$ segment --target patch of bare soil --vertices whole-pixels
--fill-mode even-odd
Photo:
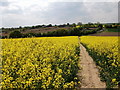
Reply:
[[[120,32],[100,32],[102,33],[98,33],[89,35],[90,36],[120,36]]]
[[[78,77],[80,77],[81,78],[82,76],[81,84],[81,88],[106,88],[106,84],[104,82],[100,81],[99,72],[98,68],[96,67],[95,63],[91,57],[89,55],[85,48],[81,43],[80,46],[80,51],[81,49],[80,54],[80,64],[79,62],[81,69],[82,70],[78,71],[78,75],[77,73]]]

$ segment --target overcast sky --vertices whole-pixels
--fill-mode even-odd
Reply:
[[[0,10],[2,10],[0,13],[0,27],[9,27],[28,26],[34,25],[49,24],[57,24],[72,23],[83,22],[81,23],[96,22],[118,22],[118,1],[120,0],[70,0],[72,1],[68,0],[1,0],[0,3]]]

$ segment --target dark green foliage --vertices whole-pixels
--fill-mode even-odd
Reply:
[[[91,34],[95,33],[101,29],[99,28],[98,28],[91,30],[84,30],[84,29],[80,27],[81,28],[72,27],[74,28],[66,29],[61,29],[54,31],[45,33],[41,36],[79,36]]]
[[[31,33],[23,34],[19,32],[21,31],[15,31],[11,33],[9,37],[12,38],[20,38],[23,37],[21,38],[32,37],[38,37],[51,36],[79,36],[91,34],[95,33],[101,29],[99,28],[98,28],[91,30],[86,30],[80,27],[79,28],[73,27],[69,28],[71,29],[60,29],[58,30],[45,33]]]
[[[0,39],[4,39],[8,37],[6,36],[0,36]]]
[[[21,38],[22,37],[22,33],[19,31],[14,31],[10,33],[9,38]]]
[[[45,27],[52,27],[52,24],[50,24]]]
[[[120,28],[107,28],[107,31],[110,32],[120,32]]]

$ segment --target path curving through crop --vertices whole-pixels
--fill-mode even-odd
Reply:
[[[86,49],[83,45],[79,43],[80,45],[80,63],[79,63],[81,67],[81,71],[78,73],[78,77],[81,78],[82,76],[81,84],[81,88],[106,88],[106,86],[104,82],[100,81],[99,72],[98,68],[96,67],[95,63],[91,57],[86,50]],[[80,39],[79,40],[80,42]]]

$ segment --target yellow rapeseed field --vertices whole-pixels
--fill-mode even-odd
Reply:
[[[92,36],[84,36],[80,37],[81,42],[87,49],[89,53],[93,58],[96,62],[96,64],[100,66],[101,67],[100,70],[100,75],[103,81],[105,81],[107,85],[107,87],[113,87],[118,85],[119,82],[120,84],[120,59],[119,50],[120,46],[119,45],[119,41],[120,37],[108,37]]]
[[[2,61],[2,80],[1,85],[2,83],[2,88],[45,88],[49,89],[54,88],[75,88],[75,86],[77,83],[77,79],[76,75],[78,66],[77,63],[77,62],[79,58],[79,52],[78,37],[43,37],[41,38],[31,38],[11,39],[1,39],[0,42],[2,42],[1,50],[0,53]]]
[[[0,68],[2,72],[0,75],[2,78],[2,88],[6,89],[7,88],[42,88],[46,89],[61,88],[75,88],[78,82],[79,84],[76,74],[78,70],[79,49],[78,38],[78,37],[73,36],[71,37],[49,37],[33,38],[29,38],[9,39],[2,39],[0,40],[1,44],[0,57],[1,55],[0,60],[2,64],[0,62]],[[90,55],[92,56],[96,63],[100,68],[100,76],[102,80],[106,82],[107,86],[107,87],[111,87],[118,86],[118,83],[120,83],[120,63],[119,46],[118,41],[119,41],[118,37],[112,37],[86,36],[82,36],[81,38],[80,36],[80,41],[87,49]]]

